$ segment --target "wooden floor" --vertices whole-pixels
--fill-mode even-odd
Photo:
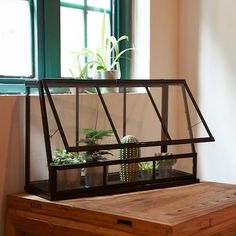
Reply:
[[[46,200],[26,193],[8,196],[8,211],[6,236],[25,235],[38,235],[43,236],[52,235],[59,236],[63,235],[70,236],[107,236],[129,236],[133,235],[152,236],[169,236],[173,235],[184,236],[205,236],[209,235],[220,236],[236,236],[236,185],[230,185],[214,183],[201,183],[185,186],[124,194],[99,197],[85,198],[52,202]]]

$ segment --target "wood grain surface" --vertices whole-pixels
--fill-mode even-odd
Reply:
[[[120,235],[128,236],[131,235],[178,235],[182,236],[195,235],[204,235],[231,236],[236,235],[236,186],[232,185],[206,182],[202,183],[178,187],[131,193],[98,197],[83,198],[53,202],[25,193],[8,196],[8,225],[7,236],[19,234],[10,232],[27,232],[38,235]]]

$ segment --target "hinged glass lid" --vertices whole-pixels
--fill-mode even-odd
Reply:
[[[44,125],[44,131],[47,132],[49,137],[52,132],[57,132],[60,136],[61,141],[67,151],[81,151],[88,150],[117,149],[134,146],[143,147],[185,144],[190,144],[202,142],[215,141],[191,93],[189,88],[184,80],[81,80],[59,79],[44,79],[39,82],[40,86]],[[86,129],[112,130],[113,134],[113,138],[109,138],[98,146],[89,146],[80,141],[84,138],[83,131]],[[126,144],[122,143],[121,138],[128,134],[133,134],[138,140],[138,142]],[[69,92],[64,95],[53,93],[57,88],[67,88]]]

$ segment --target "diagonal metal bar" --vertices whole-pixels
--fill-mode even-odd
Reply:
[[[124,88],[123,93],[123,138],[126,134],[126,123],[127,107],[127,92],[126,88]]]
[[[215,141],[215,140],[209,128],[208,127],[206,122],[196,102],[185,80],[184,82],[184,86],[194,106],[204,126],[210,138],[214,141]]]
[[[161,97],[162,95],[161,102],[161,113],[162,119],[165,125],[167,130],[168,130],[168,116],[169,110],[168,112],[169,106],[169,88],[168,84],[163,84],[162,86],[162,90]],[[167,153],[168,151],[168,146],[166,145],[161,145],[161,153]],[[166,134],[165,133],[162,128],[161,133],[161,140],[167,140]]]
[[[44,91],[43,84],[42,80],[40,80],[38,85],[39,93],[40,104],[41,110],[42,120],[43,128],[45,143],[46,153],[48,166],[52,161],[51,152],[51,148],[49,134],[48,119],[47,115],[47,111],[45,101]]]
[[[188,104],[186,93],[186,91],[183,85],[181,86],[183,98],[185,111],[186,112],[186,116],[188,127],[190,138],[193,139],[193,134],[191,121],[189,109]],[[191,145],[192,152],[195,152],[195,147],[193,143]]]
[[[105,102],[102,95],[100,90],[99,87],[96,86],[96,89],[98,93],[100,99],[106,114],[109,121],[114,134],[117,140],[118,144],[121,144],[121,142],[117,132],[114,124],[111,117]]]
[[[166,127],[165,122],[164,122],[158,109],[152,95],[150,91],[146,85],[145,83],[144,86],[146,90],[151,102],[158,117],[160,121],[162,128],[162,129],[164,132],[167,138],[167,139],[171,140],[171,138]]]
[[[39,91],[39,95],[41,110],[42,119],[44,136],[45,142],[46,153],[47,159],[47,163],[49,167],[50,167],[50,163],[52,162],[51,147],[50,139],[49,134],[48,119],[44,93],[43,81],[41,80],[40,80],[38,85]],[[55,180],[53,173],[52,174],[51,168],[49,168],[49,191],[52,196],[55,192],[55,184],[54,180]],[[54,172],[55,174],[55,171]]]
[[[51,107],[52,111],[53,114],[60,134],[66,150],[68,151],[68,143],[61,123],[57,112],[51,95],[49,91],[49,89],[46,83],[42,82],[43,85],[47,95],[49,103]]]

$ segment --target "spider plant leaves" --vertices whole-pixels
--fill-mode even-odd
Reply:
[[[102,22],[101,35],[102,50],[103,54],[104,53],[105,45],[105,40],[106,26],[106,11],[104,11]]]
[[[106,11],[104,11],[103,20],[102,18],[101,37],[101,46],[97,48],[95,49],[97,50],[92,50],[88,48],[84,48],[79,51],[77,55],[77,60],[81,78],[85,79],[88,72],[88,70],[104,70],[102,71],[111,70],[120,70],[119,60],[123,55],[124,54],[129,51],[134,50],[134,47],[127,48],[121,51],[120,52],[120,48],[119,44],[123,41],[127,41],[128,43],[129,39],[128,36],[124,35],[120,37],[117,40],[114,36],[110,36],[106,37]],[[84,64],[83,66],[81,65]]]
[[[111,66],[111,68],[114,68],[116,64],[123,54],[127,52],[128,51],[134,50],[134,48],[128,48],[122,51],[115,57]]]

